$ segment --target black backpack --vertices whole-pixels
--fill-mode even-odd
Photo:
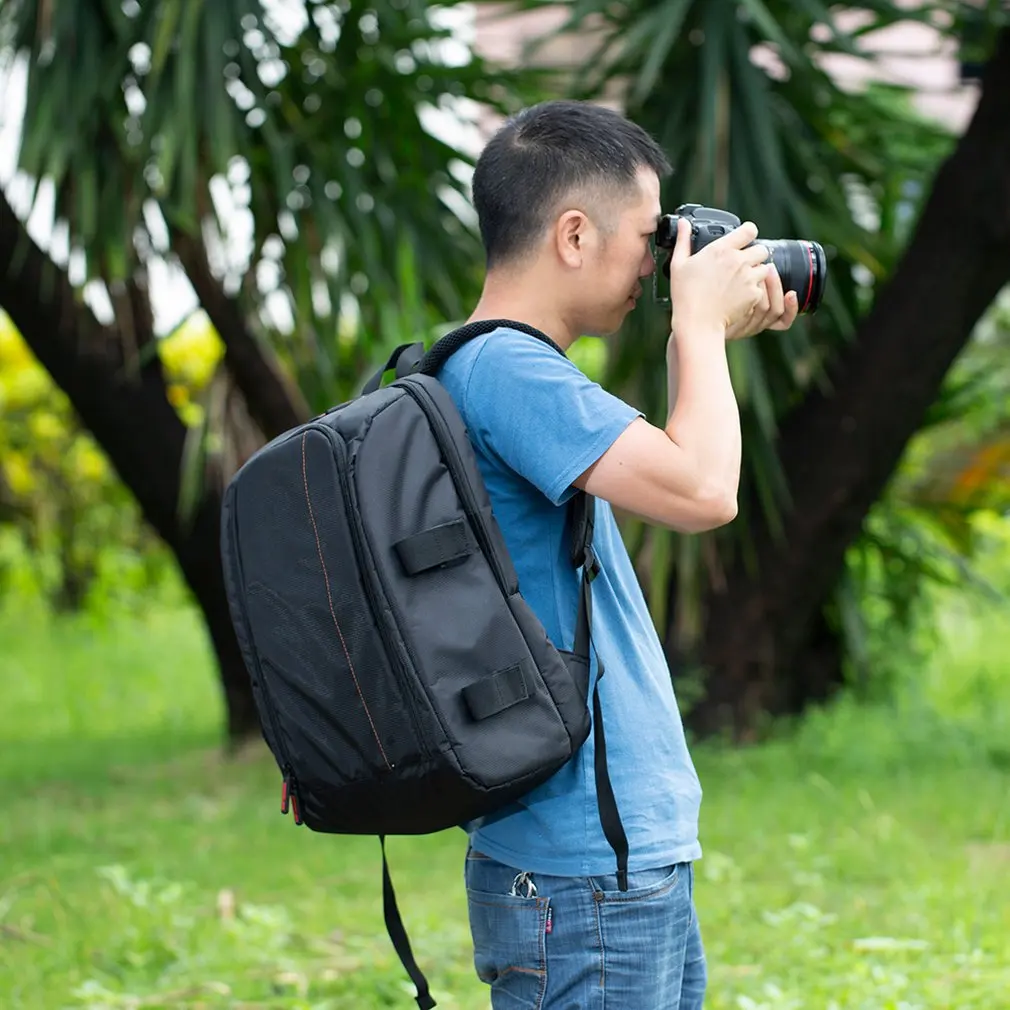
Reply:
[[[589,734],[588,688],[592,582],[599,569],[592,547],[594,498],[578,491],[568,506],[572,564],[582,572],[576,636],[570,651],[553,644],[524,600],[465,429],[453,400],[433,375],[464,342],[504,325],[537,337],[563,353],[546,335],[521,323],[498,320],[469,324],[443,337],[426,355],[421,344],[401,345],[357,397],[276,438],[246,461],[225,490],[222,519],[222,558],[231,617],[251,681],[264,737],[282,772],[282,811],[316,832],[377,835],[382,843],[384,914],[389,937],[415,986],[420,1010],[436,1006],[412,954],[397,908],[385,855],[384,836],[434,833],[496,810],[547,780],[573,756]],[[620,887],[626,889],[628,846],[609,779],[598,690],[593,695],[595,770],[602,828],[616,855]],[[383,375],[392,368],[398,378],[380,389]]]

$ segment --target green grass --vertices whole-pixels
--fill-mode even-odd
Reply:
[[[374,840],[317,836],[280,817],[277,769],[262,748],[227,760],[216,749],[221,707],[201,626],[191,612],[179,611],[97,627],[84,620],[52,622],[29,607],[0,616],[0,784],[6,797],[0,827],[0,1009],[59,1010],[66,1008],[210,1008],[300,1010],[415,1006],[382,926],[379,848]],[[696,894],[710,960],[710,1010],[1010,1008],[1010,624],[1003,613],[950,606],[940,648],[908,681],[894,705],[867,709],[845,701],[762,747],[735,752],[705,746],[695,755],[706,791]],[[454,832],[428,838],[391,840],[391,864],[414,947],[443,1007],[487,1010],[489,997],[472,973],[461,867],[465,838]]]

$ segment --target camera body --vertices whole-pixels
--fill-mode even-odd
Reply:
[[[683,204],[672,214],[663,215],[659,222],[655,237],[656,247],[672,250],[676,243],[679,218],[684,216],[691,226],[691,253],[694,254],[716,239],[728,233],[741,225],[741,219],[730,212],[697,204]]]
[[[768,249],[770,259],[779,274],[784,291],[796,291],[800,313],[814,313],[821,302],[827,278],[826,258],[823,247],[818,243],[805,240],[784,240],[760,239],[759,244]],[[671,252],[676,244],[679,218],[684,217],[691,225],[691,255],[695,254],[709,244],[739,227],[742,220],[731,212],[698,204],[683,204],[672,214],[663,215],[659,220],[654,238],[656,247]],[[669,279],[669,256],[663,264],[663,273]]]

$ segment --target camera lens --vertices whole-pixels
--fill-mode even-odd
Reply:
[[[760,244],[766,247],[780,277],[784,291],[794,290],[797,294],[800,313],[811,313],[817,310],[823,295],[827,276],[825,252],[819,243],[802,240],[760,240]]]

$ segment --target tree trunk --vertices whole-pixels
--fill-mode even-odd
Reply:
[[[776,543],[766,529],[759,532],[756,574],[732,571],[725,592],[710,592],[701,660],[708,694],[691,712],[690,723],[699,734],[730,728],[742,737],[764,713],[793,713],[812,700],[826,698],[841,680],[841,670],[825,644],[822,610],[843,569],[845,549],[854,541],[870,508],[879,497],[973,328],[1010,276],[1010,30],[1003,30],[982,84],[983,91],[974,118],[953,154],[942,166],[906,254],[859,330],[857,341],[839,362],[830,394],[812,393],[782,425],[781,458],[793,499],[785,544]]]
[[[173,229],[172,244],[204,309],[225,346],[225,364],[245,400],[248,413],[268,440],[309,419],[310,411],[296,385],[286,377],[270,349],[263,346],[249,329],[238,303],[228,296],[212,273],[203,243],[198,239]]]
[[[227,612],[219,550],[220,497],[209,481],[197,512],[190,522],[181,525],[177,511],[186,428],[168,402],[159,357],[148,356],[143,365],[117,330],[102,326],[78,299],[64,273],[36,247],[0,193],[0,302],[42,364],[69,398],[81,420],[102,447],[122,480],[135,496],[147,520],[175,553],[186,581],[203,610],[217,656],[228,713],[228,731],[233,740],[260,732],[249,684]],[[138,327],[131,327],[131,337],[137,337]]]
[[[260,725],[247,672],[234,631],[227,605],[220,554],[220,496],[216,492],[207,494],[191,526],[190,535],[176,548],[176,555],[197,603],[201,608],[211,643],[216,656],[220,681],[226,712],[228,740],[234,746],[260,735]]]

